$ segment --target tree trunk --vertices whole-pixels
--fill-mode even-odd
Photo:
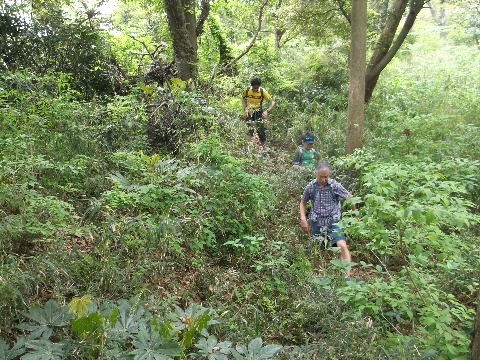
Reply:
[[[367,67],[365,82],[365,102],[368,102],[372,95],[380,74],[392,59],[400,48],[409,32],[413,26],[417,16],[423,7],[425,0],[396,0],[392,8],[386,25],[378,40],[372,56]],[[398,26],[409,2],[410,5],[408,13],[402,28],[400,32],[394,41],[395,36]]]
[[[285,30],[281,30],[277,28],[275,31],[275,50],[278,52],[280,50],[281,44],[281,40],[286,31]]]
[[[275,30],[275,49],[277,53],[280,49],[281,45],[281,40],[286,31],[279,23],[279,18],[278,13],[282,5],[283,2],[284,1],[280,0],[276,3],[274,15],[273,16],[276,21]]]
[[[176,68],[178,73],[178,77],[185,81],[196,78],[197,48],[196,32],[195,13],[195,0],[164,0],[164,4],[168,20],[169,29],[173,42],[174,55]]]
[[[478,295],[478,300],[476,314],[474,325],[474,329],[473,334],[471,345],[472,353],[472,360],[476,360],[480,359],[480,291]]]
[[[351,31],[350,67],[349,78],[348,122],[346,144],[346,153],[351,154],[356,149],[362,147],[362,134],[364,118],[365,75],[366,67],[366,46],[367,24],[367,0],[356,0],[352,2]]]
[[[439,17],[435,7],[436,5],[430,1],[429,0],[429,4],[430,12],[434,21],[434,23],[442,28],[440,34],[440,38],[444,40],[446,39],[446,33],[444,29],[444,28],[446,24],[446,17],[445,0],[440,0],[439,5],[440,11],[440,15]]]

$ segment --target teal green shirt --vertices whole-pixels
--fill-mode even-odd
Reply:
[[[303,146],[299,146],[296,151],[295,156],[293,162],[294,165],[299,165],[303,167],[315,167],[315,166],[320,159],[320,154],[313,148],[310,150],[306,150]]]

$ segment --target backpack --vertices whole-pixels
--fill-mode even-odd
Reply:
[[[264,93],[264,89],[261,87],[259,87],[260,93],[261,93],[260,110],[261,111],[263,110],[262,106],[264,97],[263,95]],[[253,89],[252,88],[252,86],[250,86],[245,89],[244,96],[246,98],[248,94],[249,90]]]
[[[303,166],[304,156],[305,149],[304,149],[303,146],[299,147],[300,151],[300,163],[299,165]],[[317,161],[316,160],[316,154],[318,154],[316,150],[314,148],[312,153],[313,157],[313,166],[315,166]]]

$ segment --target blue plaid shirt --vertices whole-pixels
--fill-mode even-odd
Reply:
[[[337,181],[329,178],[326,185],[320,186],[315,179],[308,183],[303,193],[302,198],[304,202],[312,201],[313,204],[311,214],[311,218],[320,226],[327,226],[331,220],[337,221],[340,219],[341,207],[339,200],[342,199],[344,200],[351,196],[351,193],[347,190]],[[314,187],[316,187],[316,197],[313,202],[312,200],[314,193]],[[334,199],[332,192],[337,196],[338,200]]]

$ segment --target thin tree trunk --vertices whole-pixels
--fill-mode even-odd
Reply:
[[[473,334],[471,345],[472,353],[472,360],[476,360],[480,359],[480,291],[478,294],[478,300],[476,314],[474,325],[474,329]]]
[[[362,135],[364,119],[365,74],[366,68],[366,45],[367,23],[367,0],[356,0],[352,2],[351,31],[350,67],[349,84],[348,119],[346,145],[346,153],[351,154],[356,149],[362,147]]]

